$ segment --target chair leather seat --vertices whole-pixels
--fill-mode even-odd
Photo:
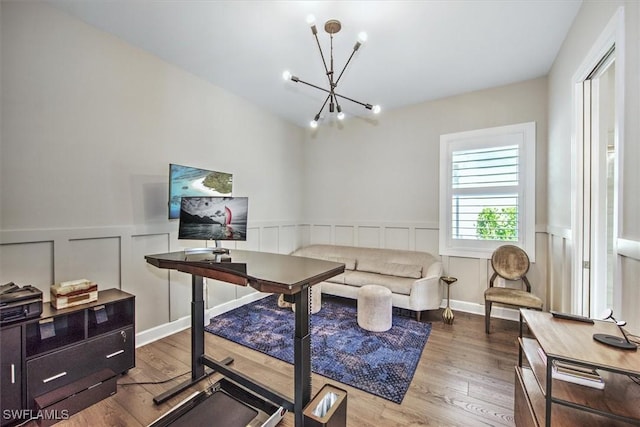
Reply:
[[[495,287],[491,287],[486,290],[484,296],[486,301],[503,304],[535,308],[540,309],[542,308],[543,304],[542,300],[538,297],[530,293],[523,290],[509,288]]]

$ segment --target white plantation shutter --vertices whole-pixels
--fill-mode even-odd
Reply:
[[[446,135],[441,135],[440,253],[444,255],[481,257],[488,258],[496,247],[506,243],[516,244],[526,250],[530,257],[534,258],[535,206],[535,123],[522,124]]]
[[[452,239],[479,239],[517,241],[517,233],[518,184],[519,180],[518,172],[519,150],[517,145],[510,146],[460,150],[452,152],[452,174],[451,178],[452,198]],[[482,212],[495,212],[495,217],[509,219],[509,213],[515,213],[515,224],[497,221],[509,227],[505,230],[497,230],[493,227],[483,227],[479,217]]]

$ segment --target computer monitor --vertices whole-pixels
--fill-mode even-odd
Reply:
[[[175,164],[169,164],[169,219],[179,219],[181,198],[185,196],[219,196],[224,197],[232,195],[232,187],[233,175],[229,173],[220,172]]]
[[[240,241],[247,241],[248,197],[222,197],[210,196],[208,197],[182,197],[181,201],[178,238],[191,240]]]

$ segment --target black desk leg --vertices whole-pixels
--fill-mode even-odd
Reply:
[[[300,293],[295,294],[295,322],[294,345],[294,384],[295,392],[294,401],[295,423],[295,427],[303,427],[304,421],[303,410],[311,399],[311,360],[309,324],[309,286],[304,285]]]
[[[192,291],[191,314],[191,378],[188,380],[153,398],[154,404],[160,404],[195,384],[215,372],[212,370],[205,370],[205,366],[201,360],[201,356],[204,355],[204,310],[203,287],[203,277],[192,274]],[[227,365],[233,362],[233,358],[226,358],[221,363]]]

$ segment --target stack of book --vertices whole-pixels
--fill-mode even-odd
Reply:
[[[96,283],[86,279],[77,280],[62,282],[51,286],[51,304],[57,309],[67,308],[90,302],[97,301],[98,295],[98,286]]]
[[[563,361],[553,360],[552,365],[552,378],[585,386],[598,389],[603,389],[605,384],[602,378],[596,370],[588,367],[578,365]],[[538,350],[541,358],[546,366],[547,360],[546,355],[540,347]]]

